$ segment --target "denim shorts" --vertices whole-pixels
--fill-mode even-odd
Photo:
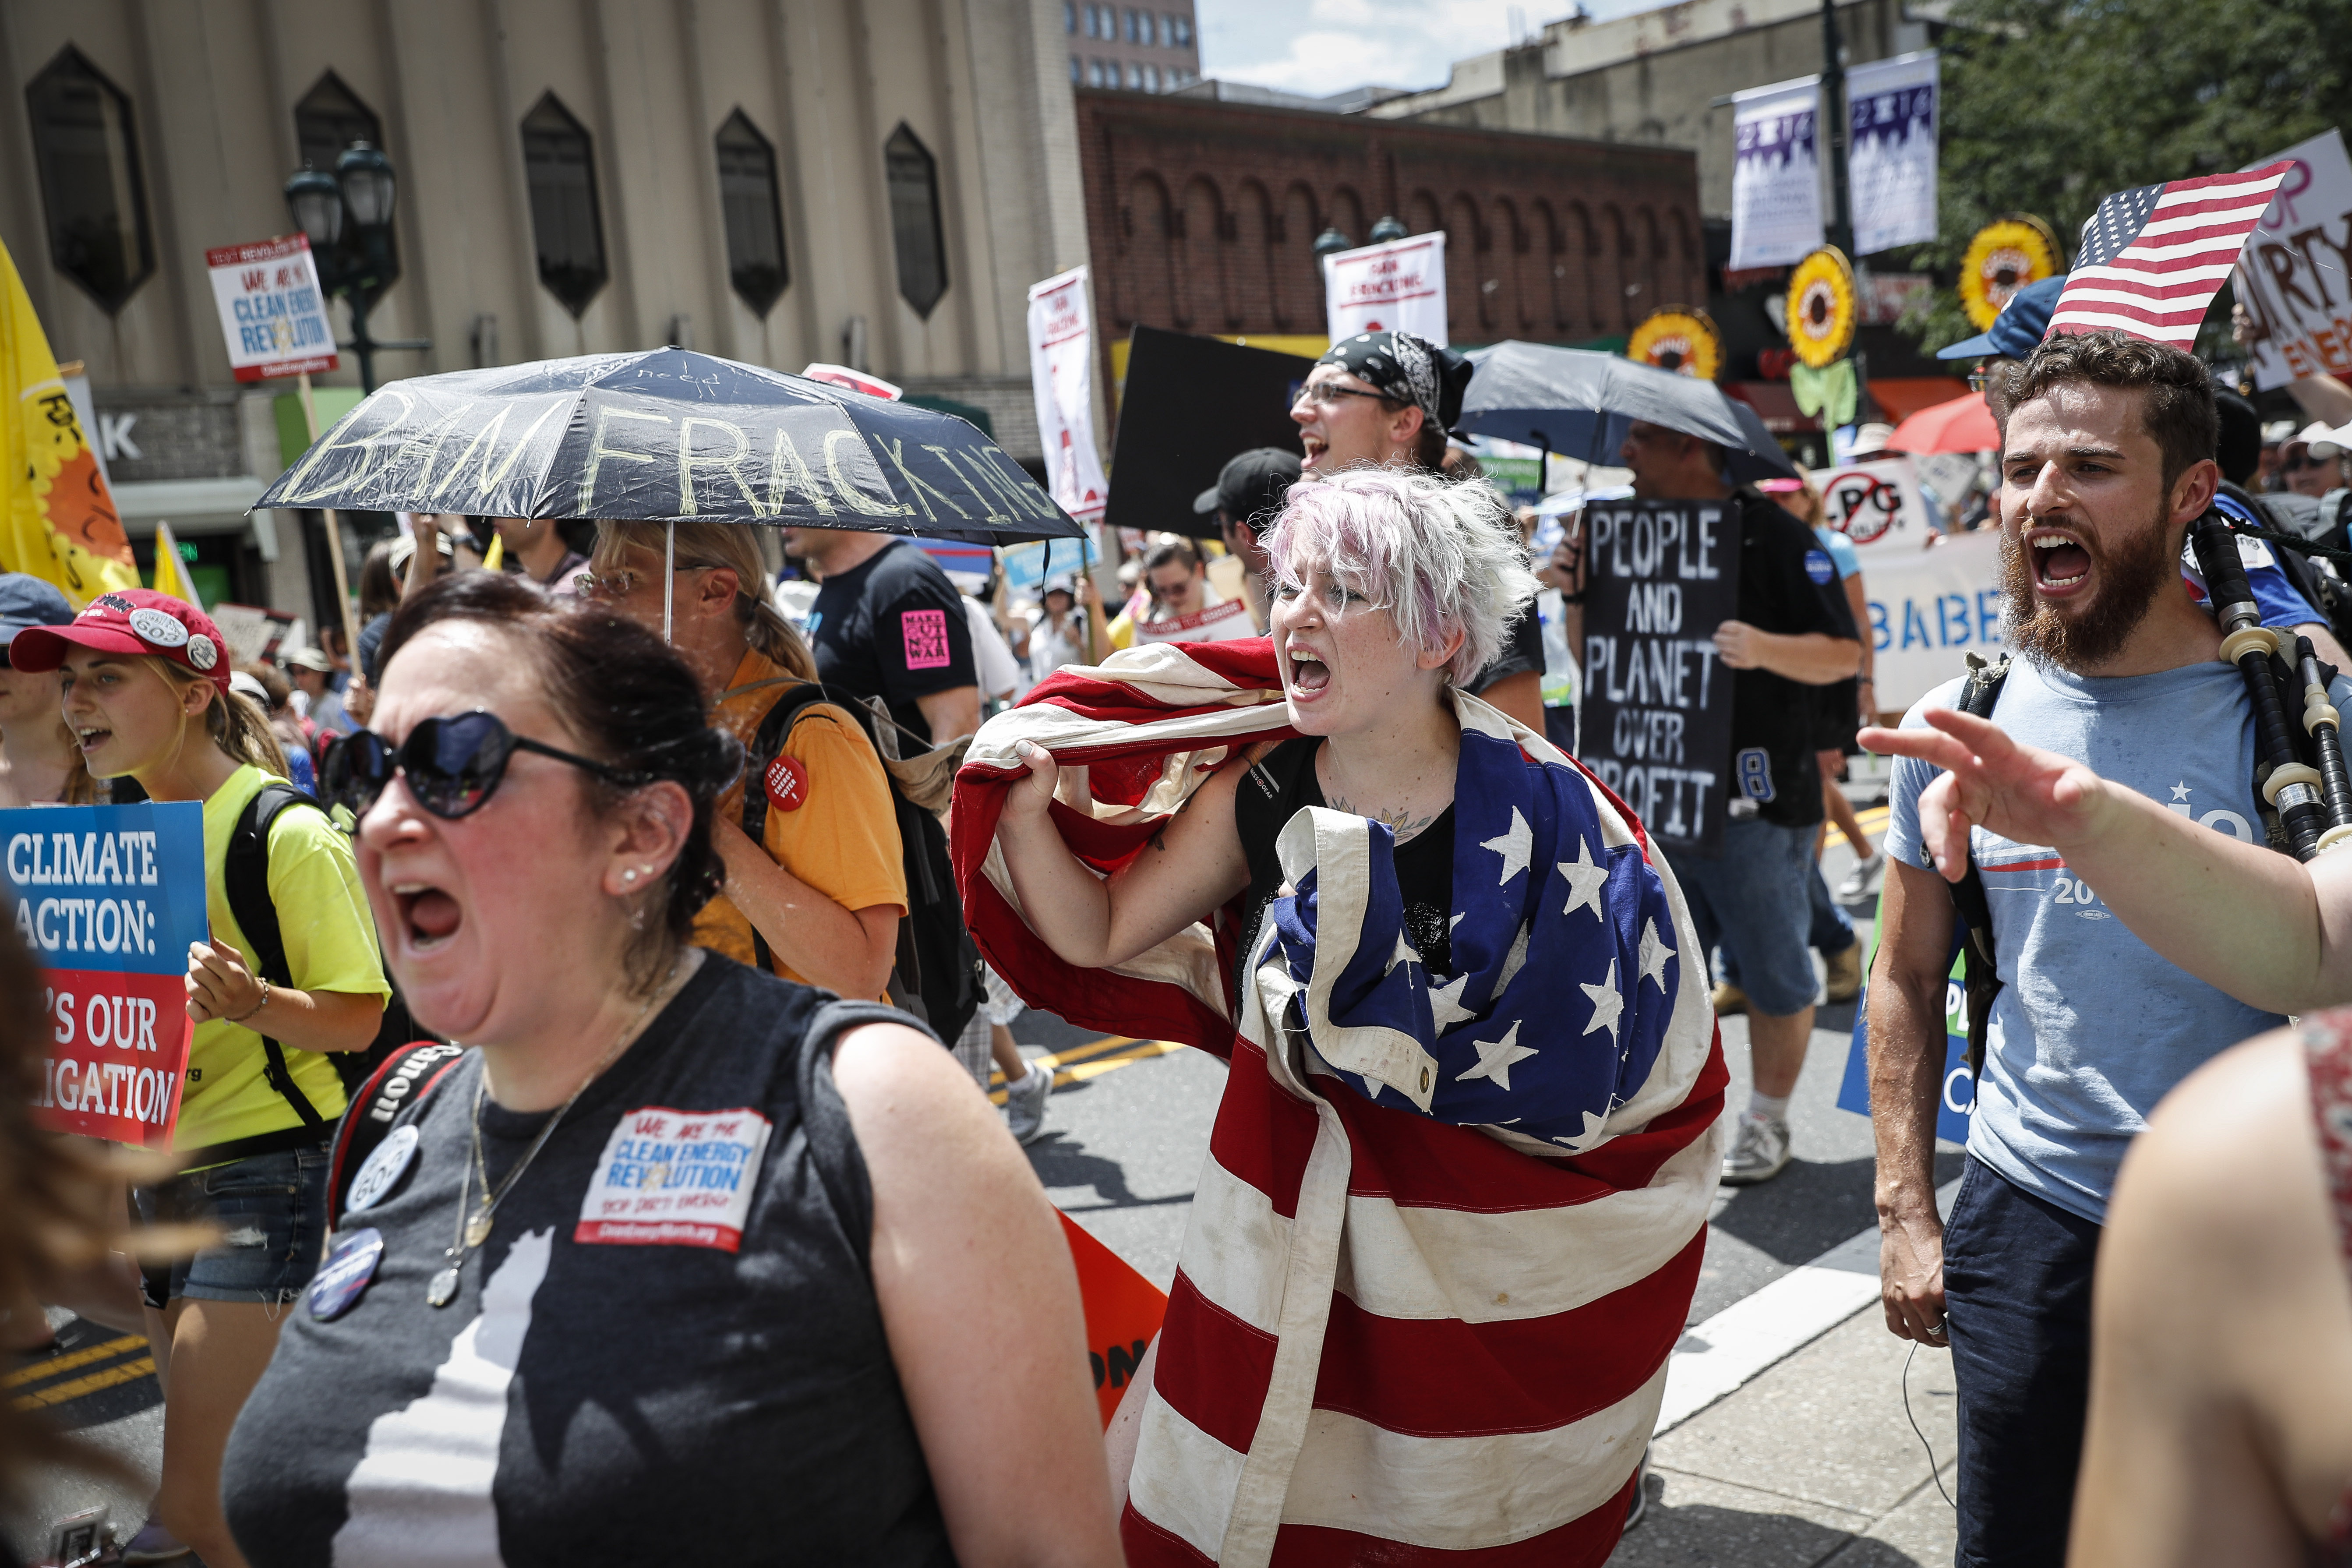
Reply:
[[[316,1269],[325,1237],[330,1152],[323,1143],[261,1154],[173,1178],[156,1186],[133,1189],[132,1198],[141,1221],[152,1225],[193,1224],[211,1226],[220,1232],[220,1240],[190,1257],[141,1266],[146,1304],[160,1310],[177,1298],[282,1305],[298,1299]]]
[[[1719,858],[1708,858],[1668,849],[1667,858],[1688,902],[1702,947],[1722,946],[1738,968],[1738,983],[1755,1010],[1774,1017],[1796,1015],[1812,1003],[1818,985],[1807,942],[1813,916],[1809,897],[1816,826],[1788,826],[1753,818],[1726,822]]]

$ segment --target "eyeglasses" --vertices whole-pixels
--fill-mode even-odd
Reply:
[[[512,754],[520,750],[561,761],[625,788],[650,783],[650,775],[617,770],[597,761],[514,735],[497,716],[483,710],[455,716],[428,718],[416,724],[397,748],[372,731],[362,730],[337,741],[327,752],[321,771],[321,785],[330,805],[344,807],[356,816],[370,810],[396,773],[405,775],[410,793],[425,811],[448,821],[461,818],[481,808],[497,790]]]
[[[1398,401],[1380,393],[1345,387],[1330,383],[1303,385],[1295,402],[1318,405],[1327,407],[1336,406],[1341,397],[1369,398],[1385,403]]]
[[[579,580],[583,590],[593,596],[627,597],[655,574],[630,568],[625,568],[605,574],[584,574]],[[677,574],[716,569],[709,566],[682,566],[673,569]]]

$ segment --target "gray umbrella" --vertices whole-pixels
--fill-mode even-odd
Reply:
[[[1725,447],[1734,480],[1794,476],[1794,468],[1751,407],[1725,395],[1714,383],[1658,369],[1614,354],[1510,341],[1472,356],[1478,363],[1465,395],[1458,428],[1470,433],[1542,447],[1551,451],[1597,463],[1613,463],[1630,424],[1637,420],[1701,437]]]

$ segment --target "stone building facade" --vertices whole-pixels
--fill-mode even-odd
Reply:
[[[1397,216],[1411,233],[1446,232],[1449,334],[1457,346],[1512,339],[1575,343],[1620,336],[1654,308],[1701,297],[1705,283],[1695,163],[1690,152],[1408,123],[1182,97],[1148,98],[1079,90],[1076,104],[1098,317],[1107,348],[1136,323],[1213,335],[1318,336],[1325,331],[1324,291],[1313,242],[1333,227],[1359,245],[1382,216]]]

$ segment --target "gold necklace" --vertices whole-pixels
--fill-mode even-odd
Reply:
[[[471,1117],[471,1163],[461,1174],[457,1231],[451,1246],[445,1253],[445,1266],[429,1282],[425,1300],[435,1308],[446,1307],[458,1293],[461,1268],[467,1252],[483,1245],[491,1233],[494,1210],[518,1181],[579,1099],[636,1036],[658,1001],[669,994],[677,978],[678,962],[675,960],[666,977],[567,1100],[545,1123],[516,1165],[493,1192],[487,1172],[481,1134],[481,1110],[486,1095],[487,1068],[478,1079]],[[468,1213],[472,1180],[478,1172],[483,1194],[479,1208]]]

